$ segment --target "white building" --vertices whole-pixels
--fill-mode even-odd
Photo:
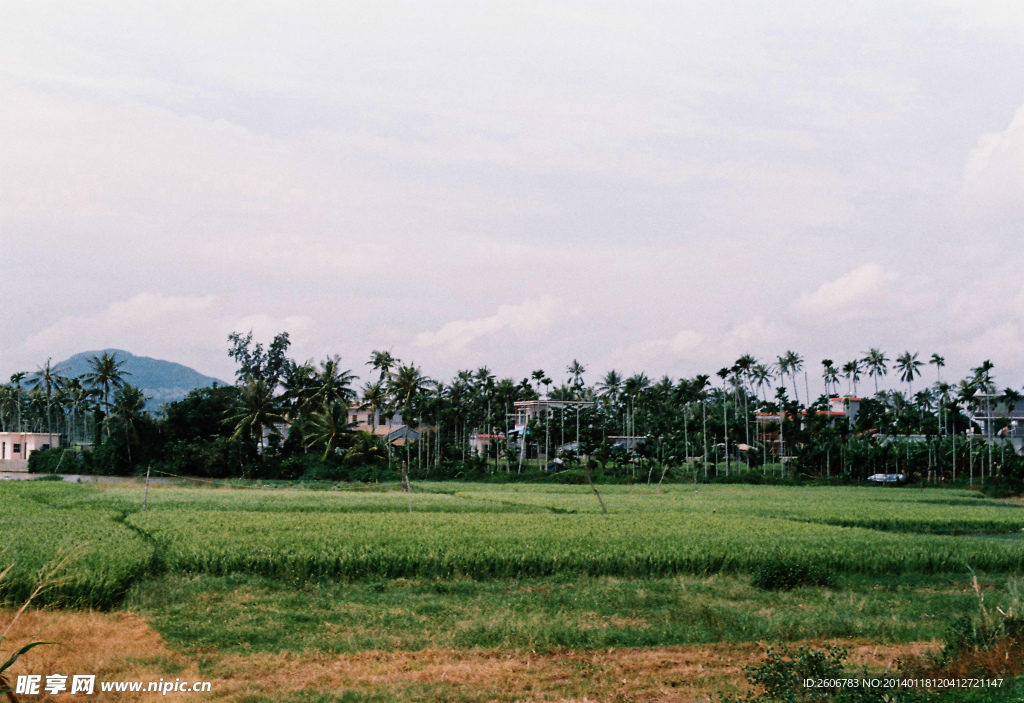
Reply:
[[[30,432],[0,432],[0,471],[27,471],[28,457],[36,450],[59,446],[60,441],[59,434],[38,433]]]
[[[968,410],[968,414],[972,421],[978,424],[981,437],[990,437],[994,440],[1008,440],[1018,452],[1024,445],[1024,401],[1009,403],[999,395],[979,393],[975,397],[977,402],[974,408]]]
[[[496,443],[502,446],[505,439],[505,434],[494,434],[478,433],[470,435],[469,442],[470,449],[478,455],[483,456],[488,455],[491,446]]]
[[[550,418],[549,422],[556,422],[564,419],[567,411],[574,424],[581,409],[594,407],[596,403],[588,401],[548,400],[536,400],[532,401],[518,401],[514,403],[515,425],[509,436],[521,450],[523,448],[526,432],[530,422],[536,420],[544,418]],[[543,441],[537,445],[538,451],[547,443]],[[573,451],[577,445],[573,443]]]

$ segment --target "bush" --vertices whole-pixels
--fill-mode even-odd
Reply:
[[[835,582],[835,575],[828,569],[819,565],[799,561],[771,559],[761,564],[752,577],[752,585],[765,590],[789,590],[795,588],[809,586],[832,586]]]
[[[86,473],[83,458],[71,449],[52,449],[50,450],[38,450],[31,453],[28,460],[28,469],[30,473],[49,474],[61,473],[74,474]]]
[[[778,650],[769,648],[764,664],[745,666],[746,678],[756,690],[743,699],[752,703],[807,703],[828,701],[835,703],[913,703],[933,700],[933,694],[927,690],[908,688],[894,690],[883,688],[834,686],[830,687],[812,687],[804,685],[807,679],[840,683],[844,680],[861,678],[865,674],[846,670],[845,661],[848,653],[845,648],[826,645],[822,651],[805,646],[800,647],[795,656],[785,648]],[[737,700],[726,696],[727,701]]]
[[[285,460],[282,464],[290,464],[296,467],[303,466],[304,470],[301,476],[303,480],[320,481],[344,481],[349,479],[349,470],[341,464],[321,461],[318,456],[312,457],[313,461],[309,461],[309,457],[302,457],[296,456]]]
[[[242,472],[241,465],[242,461],[241,446],[238,441],[223,437],[178,441],[167,444],[162,465],[163,470],[173,475],[215,478],[225,478],[239,476]]]

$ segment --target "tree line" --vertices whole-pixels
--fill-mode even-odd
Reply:
[[[558,384],[542,368],[521,379],[499,378],[486,367],[460,371],[449,382],[429,378],[416,366],[379,349],[370,353],[364,382],[334,354],[318,362],[291,359],[288,333],[280,333],[266,347],[248,334],[230,334],[228,354],[237,364],[235,385],[200,389],[152,414],[146,412],[144,392],[132,385],[120,359],[105,353],[90,360],[90,373],[65,379],[46,363],[31,374],[19,372],[0,388],[1,428],[58,434],[69,452],[40,456],[35,465],[104,473],[139,473],[143,464],[171,474],[228,477],[376,480],[473,477],[507,480],[585,463],[606,480],[860,481],[874,473],[901,473],[912,482],[965,482],[1019,491],[1022,459],[1013,445],[1014,411],[1023,395],[1013,388],[997,388],[993,364],[986,360],[957,382],[942,380],[945,359],[936,353],[925,361],[908,351],[892,360],[876,347],[843,364],[823,358],[818,369],[825,393],[812,397],[805,358],[792,350],[766,361],[747,354],[713,374],[654,380],[641,373],[625,377],[612,369],[589,384],[586,367],[574,359]],[[514,432],[514,403],[534,399],[553,403],[519,433]],[[834,396],[858,408],[853,420],[831,413]],[[377,426],[400,419],[405,431],[397,439]],[[371,422],[362,432],[352,420],[357,407]],[[901,385],[890,390],[879,386],[891,371]],[[921,383],[924,366],[934,366],[935,382]],[[480,449],[473,447],[476,433],[492,438]],[[874,394],[858,397],[866,379]],[[585,405],[558,406],[564,400]]]

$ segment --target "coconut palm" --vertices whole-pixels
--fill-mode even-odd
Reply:
[[[767,365],[758,363],[754,365],[751,370],[751,378],[760,394],[762,390],[765,386],[769,385],[773,375],[770,369]]]
[[[113,420],[118,420],[124,428],[129,465],[132,466],[131,448],[132,440],[136,435],[136,423],[141,416],[147,398],[141,389],[129,384],[122,384],[115,395],[111,407],[111,412],[107,419],[108,425]]]
[[[64,385],[63,390],[67,400],[67,405],[70,412],[70,426],[73,430],[69,433],[72,444],[74,441],[74,436],[77,432],[76,422],[78,417],[86,407],[91,392],[83,386],[80,378],[74,378],[68,380]],[[87,434],[83,423],[83,438]]]
[[[413,405],[417,398],[429,389],[431,382],[418,368],[411,364],[401,366],[391,378],[388,390],[395,405],[401,409],[403,421],[407,428],[411,419]],[[406,461],[403,467],[403,486],[407,491],[409,486],[408,475],[408,465],[410,458],[410,445],[408,439],[408,430],[405,434]]]
[[[263,378],[257,378],[242,386],[238,405],[225,420],[225,424],[234,425],[233,439],[238,439],[243,433],[250,432],[256,436],[262,454],[264,447],[264,428],[286,421],[280,409],[272,387]]]
[[[860,379],[860,374],[862,369],[861,362],[855,359],[845,363],[842,368],[842,374],[848,381],[848,390],[847,395],[851,395],[851,384],[852,386],[852,393],[855,397],[857,393],[857,385]]]
[[[395,358],[389,351],[384,351],[374,350],[371,354],[370,361],[366,362],[375,370],[380,370],[380,377],[379,379],[382,383],[386,378],[390,376],[391,369],[397,366],[401,363],[399,359]]]
[[[586,368],[579,362],[575,358],[572,362],[566,369],[567,373],[572,377],[574,387],[579,388],[582,384],[582,375],[586,372]]]
[[[16,421],[15,419],[16,430],[21,431],[21,418],[22,390],[21,383],[28,374],[25,372],[18,372],[11,375],[10,380],[15,389],[16,401]]]
[[[896,359],[894,369],[899,372],[900,380],[908,384],[908,394],[913,394],[912,387],[914,378],[920,375],[920,367],[925,364],[918,360],[918,353],[911,353],[907,351]]]
[[[388,400],[388,393],[383,382],[379,381],[364,386],[362,397],[362,402],[370,407],[370,414],[371,434],[375,433],[378,411],[386,407]]]
[[[865,354],[863,362],[869,376],[874,379],[876,395],[878,392],[878,379],[887,375],[888,371],[887,363],[888,359],[883,352],[876,348],[871,348]]]
[[[111,390],[118,388],[124,383],[124,377],[132,374],[121,369],[126,362],[117,360],[116,352],[112,355],[104,351],[100,356],[94,356],[88,361],[91,371],[82,376],[83,380],[92,387],[101,392],[105,413],[109,414],[110,410],[109,395]],[[108,426],[108,438],[110,435],[110,431]]]
[[[325,446],[321,461],[326,460],[329,455],[337,450],[345,437],[350,434],[351,426],[348,420],[348,406],[341,402],[336,400],[323,407],[312,415],[305,436],[307,446]]]
[[[351,386],[356,377],[348,370],[341,370],[340,355],[334,355],[326,358],[321,364],[321,368],[313,375],[310,401],[314,407],[323,408],[339,403],[347,407],[356,395]]]
[[[314,398],[317,391],[317,372],[312,360],[308,360],[304,363],[297,363],[293,361],[286,363],[283,370],[281,382],[284,392],[280,399],[285,405],[289,418],[296,419],[305,417],[317,407]]]
[[[60,388],[64,379],[51,368],[51,363],[49,359],[31,376],[30,383],[40,389],[45,400],[46,410],[46,427],[49,445],[53,446],[52,433],[52,416],[51,411],[55,392]]]
[[[796,382],[797,373],[803,368],[803,359],[799,354],[789,349],[784,355],[787,368],[792,380],[794,393],[794,397],[799,403],[799,397]],[[809,397],[806,402],[810,403]]]

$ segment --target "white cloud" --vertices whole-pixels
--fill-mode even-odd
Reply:
[[[987,208],[1014,205],[1020,208],[1024,195],[1024,106],[1021,106],[1016,112],[1007,129],[1001,132],[983,134],[967,160],[964,171],[963,194],[969,204],[979,208]]]
[[[75,353],[106,348],[123,348],[133,353],[166,359],[194,366],[201,371],[225,378],[229,377],[232,366],[226,355],[227,335],[231,332],[252,330],[257,340],[266,341],[283,330],[290,332],[296,356],[309,351],[309,331],[314,325],[313,318],[302,315],[275,317],[265,314],[233,315],[216,296],[171,296],[152,293],[141,293],[130,298],[113,302],[98,312],[66,317],[28,337],[5,363],[18,368],[29,368],[48,358],[58,361]]]
[[[28,337],[23,345],[26,352],[38,354],[59,354],[61,349],[67,350],[71,353],[82,351],[83,347],[100,348],[117,346],[139,334],[150,334],[170,326],[187,325],[210,310],[216,299],[212,296],[166,296],[155,294],[143,293],[126,300],[113,302],[105,309],[98,313],[75,317],[65,317],[58,322]]]
[[[517,336],[538,331],[548,327],[553,323],[560,306],[558,300],[551,296],[544,296],[535,300],[529,300],[517,305],[502,305],[494,315],[475,319],[461,319],[448,322],[436,331],[422,332],[415,337],[415,344],[420,347],[441,347],[451,351],[458,351],[475,340],[508,330]]]
[[[795,311],[811,316],[827,318],[831,322],[874,314],[885,301],[890,291],[891,283],[897,279],[896,273],[888,272],[876,263],[869,263],[824,283],[814,291],[802,293],[793,305]]]

